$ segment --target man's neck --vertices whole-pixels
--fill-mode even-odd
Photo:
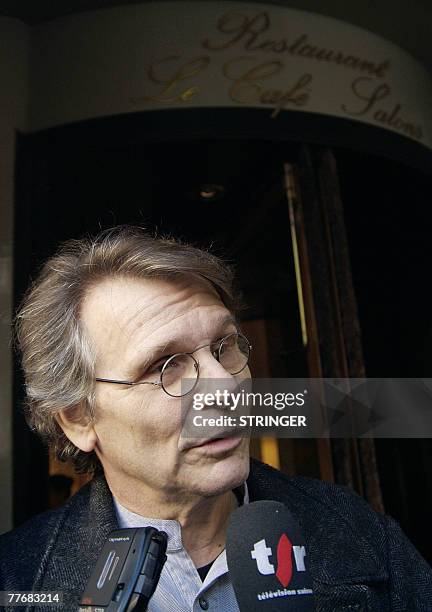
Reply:
[[[230,514],[234,511],[237,506],[237,499],[231,490],[215,498],[207,498],[198,506],[194,510],[184,522],[180,521],[182,528],[182,538],[185,549],[187,550],[196,567],[201,567],[211,562],[224,550],[226,541],[226,533]]]
[[[212,497],[197,497],[186,499],[170,499],[168,495],[163,500],[159,495],[155,500],[149,491],[146,495],[136,495],[137,488],[118,490],[108,482],[111,492],[119,503],[129,511],[149,519],[175,520],[180,524],[182,543],[197,568],[212,562],[225,549],[226,533],[229,516],[238,504],[235,494],[231,490]],[[133,498],[127,494],[131,490],[135,491]]]

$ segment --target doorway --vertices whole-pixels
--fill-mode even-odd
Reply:
[[[117,225],[128,224],[144,226],[152,233],[168,234],[212,251],[234,266],[244,308],[240,314],[241,326],[254,347],[252,370],[255,377],[308,377],[308,366],[300,319],[299,300],[284,170],[287,160],[296,158],[297,148],[271,142],[255,141],[201,140],[136,144],[122,143],[66,146],[35,136],[24,136],[20,138],[17,170],[16,291],[17,302],[41,263],[54,252],[60,242]],[[52,476],[63,475],[72,478],[71,493],[85,483],[86,477],[74,475],[72,466],[60,463],[46,453],[35,436],[28,432],[22,418],[16,416],[15,437],[21,450],[15,454],[15,520],[17,524],[46,507]],[[323,475],[316,440],[272,439],[254,439],[251,445],[252,454],[291,475],[300,473],[318,478]],[[19,378],[16,387],[17,404],[21,401]],[[29,464],[35,475],[28,475]]]

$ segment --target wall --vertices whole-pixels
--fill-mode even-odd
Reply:
[[[1,493],[0,516],[0,533],[10,529],[12,525],[12,353],[6,349],[10,346],[13,296],[12,261],[13,249],[13,221],[15,138],[16,130],[27,130],[29,29],[18,20],[0,17],[0,75],[1,83],[0,106],[0,347],[0,423],[0,489]]]

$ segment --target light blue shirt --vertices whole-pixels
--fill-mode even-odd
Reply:
[[[134,528],[150,526],[166,532],[168,536],[167,549],[167,560],[162,570],[159,582],[148,606],[148,612],[200,612],[204,610],[222,610],[226,612],[240,612],[229,577],[225,550],[223,550],[213,563],[204,581],[202,581],[193,562],[182,543],[180,524],[174,520],[163,520],[144,517],[125,508],[113,497],[117,516],[120,528]],[[243,503],[249,503],[249,497],[246,483],[245,482]]]

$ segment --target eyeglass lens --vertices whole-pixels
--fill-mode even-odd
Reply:
[[[186,394],[192,391],[195,386],[198,376],[198,365],[196,359],[191,355],[182,353],[173,356],[165,363],[161,378],[161,383],[164,390],[170,395],[178,397]],[[244,336],[236,334],[231,334],[224,339],[214,353],[215,358],[218,360],[227,372],[233,375],[240,373],[245,367],[248,362],[250,351],[249,343]]]

